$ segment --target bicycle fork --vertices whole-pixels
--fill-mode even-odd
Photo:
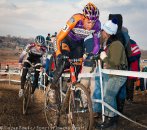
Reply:
[[[68,120],[68,123],[70,123],[72,127],[73,130],[76,130],[76,128],[73,122],[73,111],[74,111],[74,109],[76,108],[76,103],[75,103],[75,86],[74,85],[71,85],[71,88],[70,88],[69,104],[72,104],[72,106],[71,105],[68,105],[70,107],[68,108],[68,118],[69,120]],[[73,107],[73,108],[72,107]],[[73,110],[72,110],[73,109]]]

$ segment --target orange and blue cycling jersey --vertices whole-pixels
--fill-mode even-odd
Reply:
[[[88,30],[84,29],[84,22],[83,22],[85,18],[84,15],[80,14],[76,14],[74,15],[67,21],[66,25],[60,32],[57,36],[56,43],[56,47],[55,49],[57,57],[60,53],[61,55],[61,49],[60,44],[63,39],[67,36],[69,37],[76,42],[77,41],[83,40],[84,39],[88,36],[92,34],[93,35],[94,45],[92,53],[95,54],[99,51],[100,41],[98,35],[101,28],[101,24],[99,20],[98,19],[96,20],[94,25],[91,30]]]

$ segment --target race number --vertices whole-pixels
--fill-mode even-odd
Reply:
[[[62,30],[65,32],[69,30],[69,25],[66,24],[64,28]]]

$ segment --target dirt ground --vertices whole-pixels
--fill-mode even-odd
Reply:
[[[35,93],[35,97],[34,102],[32,102],[28,110],[28,114],[23,116],[22,111],[22,99],[19,99],[18,96],[19,85],[13,83],[12,82],[10,86],[8,82],[0,82],[0,130],[50,130],[46,122],[43,108],[44,106],[44,94],[43,90],[39,90],[39,88]],[[125,104],[124,113],[126,116],[142,124],[147,125],[147,93],[144,95],[135,95],[133,104]],[[117,122],[113,127],[105,129],[106,130],[146,130],[147,128],[144,128],[124,119],[120,117]],[[0,50],[0,53],[4,55],[0,55],[0,62],[17,62],[18,58],[18,56],[14,56],[14,51],[10,50],[7,52],[8,56],[7,54],[6,56],[6,50]],[[0,78],[6,78],[4,74],[3,76],[0,76]],[[96,120],[95,119],[95,123],[94,126],[96,124]],[[59,130],[63,128],[61,128],[56,129]],[[4,63],[2,67],[4,67]]]
[[[19,85],[13,84],[9,85],[8,83],[4,82],[0,82],[0,130],[49,130],[49,128],[46,122],[43,109],[44,101],[44,94],[43,90],[39,90],[39,89],[36,91],[35,96],[34,102],[32,102],[27,115],[23,115],[22,112],[22,99],[19,99],[18,96]],[[147,95],[143,95],[139,94],[141,95],[135,95],[135,100],[134,104],[127,105],[126,103],[125,108],[124,114],[126,115],[135,121],[136,121],[142,124],[147,125]],[[145,130],[145,128],[143,128],[130,122],[125,119],[119,118],[118,122],[111,128],[107,128],[107,130]]]

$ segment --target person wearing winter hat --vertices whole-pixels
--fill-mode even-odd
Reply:
[[[101,34],[101,42],[105,43],[105,47],[104,51],[101,51],[100,56],[100,58],[104,64],[104,68],[106,69],[121,70],[127,70],[128,65],[124,47],[120,41],[118,39],[116,34],[118,29],[117,20],[115,19],[111,19],[113,20],[108,20],[107,22],[103,24]],[[105,79],[103,80],[107,82],[104,83],[104,101],[108,104],[115,109],[117,109],[116,104],[116,97],[119,90],[125,82],[127,78],[122,76],[110,75],[109,74],[107,81]],[[106,107],[104,115],[105,115],[105,121],[101,123],[97,123],[95,127],[102,128],[104,128],[112,126],[116,121],[117,117],[116,113],[115,113]],[[108,40],[109,37],[109,42]]]

